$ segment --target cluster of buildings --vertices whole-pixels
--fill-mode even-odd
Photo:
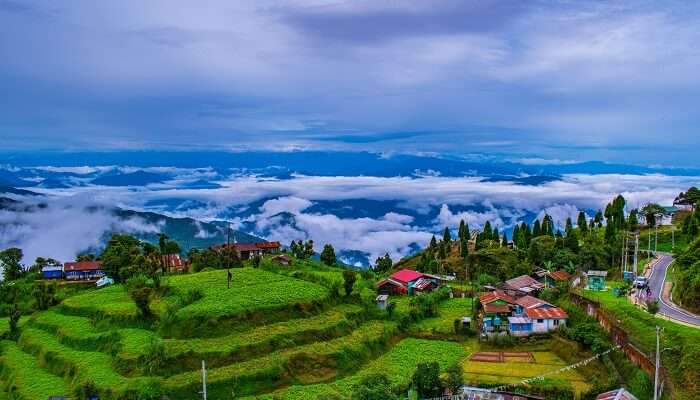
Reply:
[[[544,288],[555,287],[561,282],[568,282],[571,277],[566,271],[558,271],[552,272],[541,270],[532,275],[535,276],[524,275],[508,280],[494,287],[487,287],[489,291],[479,298],[479,315],[482,333],[488,336],[496,334],[507,334],[518,337],[526,337],[531,335],[551,333],[567,323],[568,316],[565,311],[537,297]]]
[[[42,279],[90,280],[98,280],[105,276],[101,261],[71,261],[63,264],[55,265],[48,265],[41,268]],[[279,254],[282,245],[278,242],[260,242],[258,243],[234,243],[227,245],[217,246],[212,249],[219,251],[227,246],[235,249],[239,257],[244,260],[250,259],[254,257],[270,254]],[[161,256],[163,269],[168,272],[172,273],[185,272],[188,268],[188,263],[181,258],[179,254],[167,254]],[[282,256],[278,256],[282,259],[277,262],[283,263],[287,262],[291,263],[291,260]]]

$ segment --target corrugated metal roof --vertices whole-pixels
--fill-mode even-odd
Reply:
[[[433,281],[424,278],[420,278],[413,284],[413,288],[419,290],[423,290],[429,287],[433,284]]]
[[[521,317],[508,317],[508,319],[509,323],[518,324],[527,324],[531,323],[531,320],[529,318]]]
[[[484,305],[484,311],[487,313],[509,313],[510,309],[509,305],[505,304],[494,304],[490,303]]]
[[[532,296],[527,295],[520,298],[515,301],[515,303],[527,309],[530,308],[536,308],[545,305],[552,305],[542,300]]]
[[[615,390],[599,394],[596,398],[596,400],[636,400],[638,399],[624,388],[620,388]]]
[[[480,297],[480,301],[483,305],[499,300],[501,300],[511,304],[515,304],[514,299],[505,293],[501,291],[496,290],[485,294]]]
[[[527,275],[523,275],[506,281],[505,283],[509,286],[515,289],[521,289],[519,288],[529,287],[536,288],[542,285],[538,281],[531,277]]]
[[[526,309],[526,314],[529,318],[538,319],[564,319],[569,318],[565,311],[560,308],[556,307],[550,308],[534,308]]]
[[[66,262],[64,265],[64,270],[68,272],[69,271],[78,271],[95,270],[100,270],[102,265],[100,261],[79,261],[77,262]]]
[[[409,282],[414,281],[424,276],[422,273],[413,270],[407,269],[403,269],[394,273],[390,277],[395,280],[401,282],[405,284]]]

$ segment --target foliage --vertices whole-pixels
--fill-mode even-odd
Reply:
[[[166,348],[162,340],[153,337],[149,343],[144,355],[142,357],[140,361],[144,372],[148,375],[156,375],[162,372],[168,360],[168,357],[166,352]]]
[[[343,273],[343,285],[345,292],[345,296],[350,296],[357,278],[355,272],[354,272],[350,270],[344,270]]]
[[[39,311],[48,309],[51,306],[57,304],[56,294],[57,288],[56,283],[39,282],[34,285],[34,288],[32,293],[35,300],[35,309]]]
[[[320,260],[326,265],[331,266],[336,264],[336,257],[334,249],[332,245],[330,244],[326,244],[323,249],[320,255]]]
[[[0,252],[0,267],[3,267],[4,281],[12,281],[20,278],[23,271],[23,267],[21,263],[23,256],[22,250],[18,248],[8,248]]]
[[[129,295],[134,302],[141,316],[147,318],[152,315],[152,311],[150,307],[151,300],[154,293],[153,282],[148,279],[145,275],[138,275],[131,278],[126,282],[126,288]]]
[[[464,372],[461,364],[455,363],[446,369],[445,386],[454,394],[458,393],[459,390],[464,383]]]
[[[313,256],[314,252],[314,244],[313,240],[308,240],[304,242],[300,240],[299,242],[292,241],[289,247],[293,255],[297,258],[301,260],[306,260]]]
[[[353,400],[388,400],[399,399],[393,392],[391,386],[391,382],[387,376],[383,374],[372,374],[366,376],[357,384],[353,386],[351,398]]]
[[[656,224],[656,215],[665,213],[665,209],[661,206],[655,203],[651,203],[646,205],[641,209],[641,213],[644,214],[646,220],[646,224],[651,227],[654,227]]]
[[[101,255],[102,267],[106,275],[111,277],[117,282],[122,282],[139,273],[143,273],[145,261],[141,242],[133,236],[127,235],[113,235]]]
[[[659,309],[659,304],[658,300],[651,300],[646,302],[646,308],[649,313],[653,315],[658,313]]]
[[[375,262],[375,271],[382,273],[391,270],[392,266],[393,266],[393,262],[391,258],[387,252],[383,257],[378,257]]]
[[[421,363],[417,365],[417,368],[412,378],[412,383],[418,394],[423,398],[436,397],[440,396],[442,393],[442,383],[440,379],[440,365],[436,362],[430,362],[428,363]]]

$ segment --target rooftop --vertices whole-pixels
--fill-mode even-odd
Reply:
[[[75,262],[66,262],[64,265],[64,270],[67,272],[73,271],[77,271],[96,270],[101,269],[101,261],[79,261]]]
[[[569,318],[565,311],[560,308],[556,307],[552,307],[550,308],[532,308],[526,309],[526,314],[529,318],[538,319],[564,319]]]
[[[390,276],[392,279],[401,282],[405,284],[412,281],[419,279],[425,275],[413,270],[407,269],[403,269],[397,272],[396,272]]]

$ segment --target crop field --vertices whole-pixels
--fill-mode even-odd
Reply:
[[[15,342],[3,341],[0,345],[2,349],[2,354],[0,364],[2,367],[1,372],[2,380],[17,388],[17,394],[23,398],[30,399],[47,399],[51,396],[64,394],[68,391],[66,383],[63,379],[44,370],[39,366],[35,357],[22,351]]]
[[[472,311],[472,298],[452,298],[444,301],[440,304],[439,311],[439,315],[436,317],[427,318],[419,322],[412,327],[412,332],[425,332],[446,334],[450,334],[454,333],[454,319],[460,319],[466,316],[471,317]]]
[[[567,365],[566,363],[552,352],[546,351],[536,351],[532,353],[535,362],[524,359],[520,360],[512,357],[505,357],[504,362],[478,361],[465,359],[462,364],[465,374],[465,381],[474,384],[512,384],[517,383],[525,379],[549,373]],[[591,388],[584,376],[574,369],[548,377],[553,380],[561,380],[569,382],[577,393],[582,393]]]

